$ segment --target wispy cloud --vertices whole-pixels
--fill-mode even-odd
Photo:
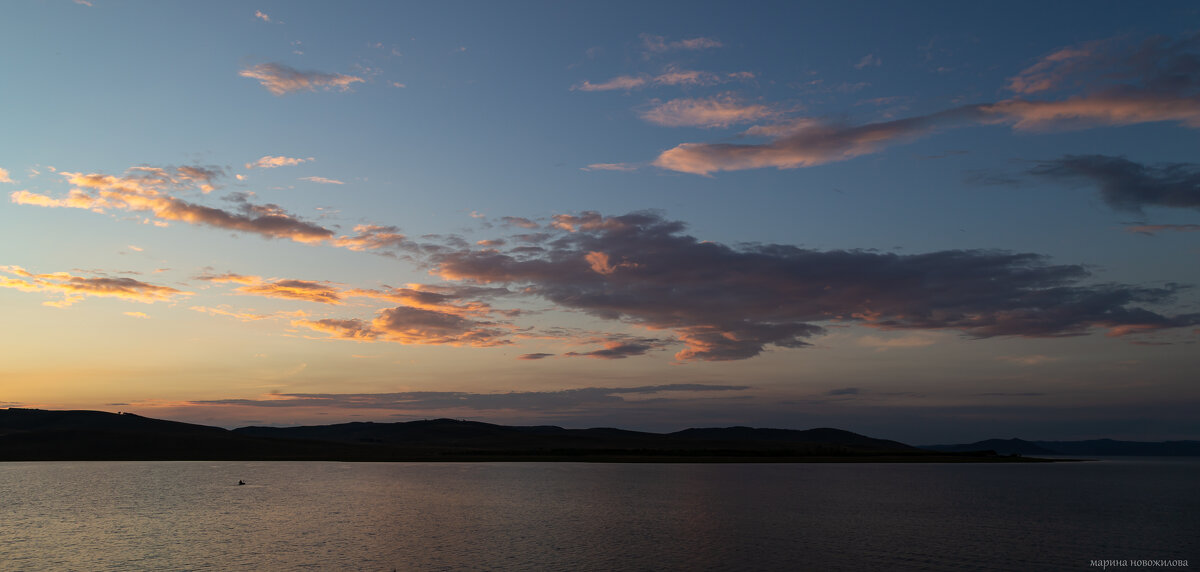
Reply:
[[[586,171],[606,171],[629,172],[635,171],[639,168],[636,164],[626,163],[594,163],[580,169]]]
[[[770,107],[762,104],[745,104],[732,95],[727,94],[708,98],[696,98],[678,99],[656,104],[641,113],[642,119],[655,124],[672,127],[696,126],[701,127],[726,127],[731,125],[764,120],[779,114]]]
[[[860,70],[869,67],[878,67],[882,65],[882,59],[878,56],[874,54],[868,54],[859,60],[859,62],[854,65],[855,68]]]
[[[740,81],[753,78],[753,74],[746,72],[739,72],[722,75],[711,72],[670,67],[660,74],[654,75],[619,76],[600,83],[592,83],[586,80],[572,86],[570,90],[587,91],[608,91],[621,90],[628,91],[645,87],[668,86],[687,86],[714,85],[734,81]]]
[[[934,333],[926,332],[916,332],[897,337],[885,337],[870,335],[858,338],[857,343],[862,346],[874,348],[878,351],[901,348],[909,348],[926,347],[937,344],[939,340],[939,336]]]
[[[327,90],[349,91],[353,83],[366,82],[363,78],[355,76],[314,71],[300,71],[280,63],[265,63],[252,66],[238,72],[240,76],[258,80],[261,85],[273,94],[278,96],[298,91],[315,91],[319,89]]]
[[[409,248],[412,244],[404,234],[400,233],[398,228],[394,226],[372,225],[356,225],[353,230],[357,234],[350,236],[342,236],[333,240],[334,246],[356,251],[371,251],[403,249]]]
[[[520,228],[531,229],[540,228],[539,224],[527,218],[521,217],[506,216],[501,218],[502,223],[512,226],[515,226]]]
[[[861,125],[846,125],[814,119],[801,119],[782,124],[753,127],[745,133],[750,136],[773,137],[770,142],[758,144],[723,143],[684,143],[661,153],[653,162],[655,166],[674,171],[703,175],[718,172],[770,167],[785,169],[816,166],[874,153],[892,144],[921,137],[940,129],[957,126],[979,120],[983,115],[976,106],[966,106],[929,115]]]
[[[891,121],[853,125],[812,118],[751,128],[745,135],[771,138],[767,143],[683,143],[660,154],[652,164],[665,169],[703,175],[718,172],[772,167],[782,169],[809,167],[875,153],[893,144],[908,141],[941,130],[975,125],[1006,124],[1023,131],[1074,129],[1171,121],[1193,128],[1200,128],[1200,32],[1177,39],[1155,36],[1132,48],[1115,41],[1094,42],[1057,51],[1009,80],[1009,86],[1019,97],[992,103],[969,105],[929,114]],[[1020,97],[1049,93],[1066,86],[1080,91],[1063,99],[1024,99]]]
[[[647,53],[660,53],[683,50],[690,51],[723,47],[722,43],[714,39],[705,37],[698,37],[673,41],[667,41],[665,37],[656,35],[646,34],[642,34],[641,37],[643,45]]]
[[[345,296],[365,297],[401,303],[407,306],[460,316],[485,316],[498,311],[482,300],[514,294],[506,288],[451,286],[428,285],[412,283],[403,288],[391,288],[379,290],[354,288],[345,292]]]
[[[282,238],[305,243],[320,243],[332,239],[334,233],[330,230],[295,217],[274,204],[257,205],[242,200],[236,212],[200,205],[169,195],[179,187],[204,189],[209,183],[195,185],[196,181],[186,178],[178,179],[165,176],[166,170],[136,167],[123,176],[61,172],[73,187],[64,198],[57,198],[25,191],[14,192],[10,196],[13,203],[46,207],[79,208],[102,212],[108,209],[147,213],[158,220],[148,222],[174,221],[252,233],[268,238]]]
[[[246,169],[265,168],[274,168],[284,166],[292,166],[307,162],[313,161],[314,157],[302,158],[294,158],[283,156],[269,156],[264,156],[253,162],[244,164]]]
[[[0,271],[16,278],[0,276],[0,287],[15,289],[27,292],[45,292],[62,296],[59,300],[44,302],[48,306],[65,307],[71,305],[87,297],[109,297],[145,303],[171,301],[178,297],[189,296],[193,293],[178,290],[167,286],[157,285],[126,277],[95,276],[91,277],[78,276],[63,272],[44,274],[36,274],[18,266],[0,266]]]
[[[279,298],[290,299],[337,305],[341,303],[343,296],[340,288],[336,285],[328,282],[292,279],[280,279],[268,280],[258,276],[228,274],[217,276],[198,276],[197,279],[214,282],[236,282],[244,285],[235,289],[237,293]]]
[[[327,334],[337,339],[356,341],[388,341],[408,345],[444,345],[485,347],[512,344],[508,338],[509,330],[496,322],[473,319],[451,313],[412,307],[402,306],[379,311],[371,322],[355,318],[349,319],[298,320],[291,322],[293,326],[306,328]]]
[[[1081,87],[1085,93],[1056,101],[1014,99],[997,103],[989,109],[1015,120],[1016,129],[1037,130],[1086,127],[1093,125],[1124,125],[1149,122],[1176,121],[1193,128],[1200,128],[1200,33],[1191,33],[1178,39],[1162,36],[1152,36],[1133,46],[1123,39],[1093,41],[1056,50],[1010,79],[1007,87],[1021,97]]]
[[[570,357],[588,357],[600,359],[611,360],[643,355],[652,350],[663,347],[663,343],[658,340],[649,339],[642,341],[631,342],[627,341],[613,341],[605,343],[603,348],[587,352],[568,352],[563,355]]]
[[[13,183],[8,170],[0,168],[0,183]]]
[[[650,78],[642,76],[619,76],[609,80],[594,84],[589,81],[585,80],[573,86],[571,90],[588,91],[632,90],[649,84]]]
[[[215,307],[199,306],[192,306],[188,309],[214,316],[218,316],[231,317],[245,322],[256,321],[271,319],[284,319],[293,320],[307,317],[308,313],[302,310],[276,312],[263,314],[250,310],[236,310],[227,305],[219,305]]]
[[[256,18],[268,23],[272,21],[269,15],[259,10],[256,10],[254,16]]]
[[[345,183],[343,181],[316,176],[311,176],[307,177],[303,177],[298,180],[302,180],[316,183],[325,184],[344,185]]]
[[[1200,232],[1200,224],[1158,224],[1154,225],[1130,225],[1124,229],[1128,232],[1152,236],[1160,232]]]
[[[1033,355],[1013,356],[1002,356],[998,358],[1003,361],[1026,366],[1035,366],[1056,361],[1060,358],[1055,358],[1040,354]]]
[[[522,360],[539,360],[554,356],[556,354],[546,353],[530,353],[528,354],[522,354],[517,357],[517,359]]]

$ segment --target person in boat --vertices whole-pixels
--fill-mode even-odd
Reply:
[[[239,480],[238,485],[244,485],[246,484],[243,480]]]

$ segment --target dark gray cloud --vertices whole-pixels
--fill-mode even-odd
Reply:
[[[1029,172],[1034,175],[1062,180],[1086,182],[1096,185],[1104,202],[1114,209],[1138,213],[1147,206],[1200,209],[1200,166],[1192,163],[1178,163],[1150,166],[1119,157],[1100,155],[1068,155],[1059,159],[1041,162]]]
[[[530,353],[528,354],[523,354],[518,356],[517,359],[524,360],[538,360],[554,356],[556,354],[546,353]]]
[[[576,352],[569,352],[563,355],[571,357],[591,357],[601,359],[622,359],[633,356],[638,356],[643,355],[656,347],[653,343],[618,343],[607,344],[605,348],[582,353]]]
[[[1170,302],[1183,286],[1146,287],[1089,283],[1090,273],[1081,265],[1054,265],[1038,254],[977,250],[953,250],[911,255],[862,251],[820,251],[775,244],[748,245],[735,248],[685,235],[683,224],[648,212],[609,217],[586,212],[554,217],[558,236],[546,243],[546,251],[533,253],[497,249],[445,251],[430,259],[436,272],[446,279],[505,286],[595,316],[673,332],[687,347],[675,355],[678,360],[732,360],[753,357],[769,346],[795,348],[810,345],[806,340],[824,332],[823,323],[858,323],[885,329],[954,329],[973,339],[1000,336],[1054,337],[1086,334],[1094,328],[1107,328],[1112,336],[1199,324],[1200,314],[1166,316],[1143,307]],[[630,356],[638,348],[622,348]]]

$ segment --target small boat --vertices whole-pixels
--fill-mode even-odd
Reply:
[[[237,483],[239,486],[247,484],[242,480],[238,480],[240,481]]]

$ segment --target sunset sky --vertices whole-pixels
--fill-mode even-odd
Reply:
[[[1193,2],[686,3],[604,2],[128,2],[113,0],[31,0],[0,3],[0,193],[0,406],[95,409],[231,427],[454,417],[493,422],[670,431],[701,426],[835,427],[911,443],[962,442],[992,437],[1200,439],[1200,6]]]

